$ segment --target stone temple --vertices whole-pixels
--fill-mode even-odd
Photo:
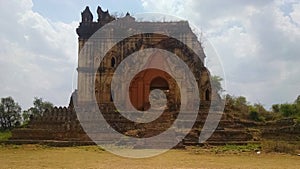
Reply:
[[[188,85],[189,81],[185,76],[183,72],[177,71],[178,68],[174,65],[166,63],[162,57],[163,53],[159,52],[155,52],[150,56],[146,58],[139,57],[136,61],[135,66],[124,67],[124,71],[131,71],[138,70],[144,67],[163,67],[178,76],[176,82],[170,74],[160,70],[152,68],[139,71],[129,83],[125,87],[122,82],[119,88],[129,88],[129,98],[131,103],[135,109],[142,111],[149,110],[151,103],[149,96],[152,90],[159,89],[165,93],[167,100],[167,105],[162,114],[159,118],[149,123],[135,123],[127,119],[118,113],[116,105],[127,107],[121,99],[116,104],[114,94],[119,91],[111,92],[111,83],[116,70],[122,62],[130,55],[138,51],[142,50],[155,48],[165,50],[178,56],[189,68],[195,78],[198,87],[200,103],[197,108],[198,112],[195,123],[187,136],[183,137],[182,144],[197,144],[200,133],[209,111],[211,105],[221,102],[221,98],[212,87],[210,81],[210,71],[205,67],[204,62],[206,57],[200,42],[190,27],[187,21],[158,22],[142,21],[138,21],[128,13],[123,18],[117,18],[109,14],[108,10],[104,12],[99,6],[97,10],[98,18],[95,22],[93,16],[88,6],[86,9],[81,13],[82,19],[79,26],[76,31],[78,35],[79,51],[77,73],[78,71],[78,80],[77,89],[73,93],[68,107],[56,107],[43,113],[43,116],[32,118],[27,128],[23,128],[14,130],[12,140],[43,142],[65,142],[67,144],[87,144],[92,143],[91,139],[85,132],[78,119],[78,115],[75,110],[79,107],[96,101],[97,105],[108,123],[117,131],[125,135],[142,138],[156,135],[170,127],[177,117],[179,109],[182,108],[179,87]],[[214,133],[208,140],[208,142],[219,142],[248,141],[253,139],[251,134],[247,133],[242,127],[236,128],[236,124],[229,120],[223,115],[220,123],[217,129]],[[114,38],[120,36],[119,33],[133,31],[139,32],[146,29],[150,33],[141,33],[125,38],[118,42],[103,56],[96,51],[90,52],[89,47],[105,47]],[[116,20],[125,20],[127,25],[118,24],[119,30],[109,29],[103,38],[94,38],[93,42],[88,41],[96,31]],[[181,134],[178,130],[174,129],[174,133],[167,139],[158,143],[171,141]],[[185,93],[187,97],[193,97],[195,90],[192,86]],[[188,102],[186,111],[196,105],[192,102]],[[214,108],[216,116],[220,115],[218,108]],[[109,139],[109,133],[101,132],[98,135],[106,135]],[[168,33],[169,35],[161,34],[161,29]],[[182,127],[190,121],[182,121]],[[192,48],[198,49],[196,52],[190,49]],[[225,128],[235,128],[231,130],[225,130]],[[179,38],[171,38],[176,35]],[[85,53],[81,54],[84,48]],[[87,112],[93,110],[83,110]],[[189,115],[188,110],[185,114]]]

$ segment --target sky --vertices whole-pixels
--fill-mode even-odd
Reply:
[[[99,4],[104,10],[108,9],[111,14],[124,15],[127,11],[133,15],[147,12],[162,13],[185,19],[200,30],[207,41],[203,43],[205,48],[205,43],[212,45],[218,55],[225,74],[226,84],[225,89],[227,93],[237,96],[243,95],[252,103],[260,103],[269,108],[272,104],[289,102],[293,102],[300,93],[300,2],[296,0],[254,0],[250,1],[238,0],[221,1],[217,0],[132,0],[75,0],[8,0],[10,1],[0,0],[0,72],[0,97],[12,96],[24,109],[30,108],[34,97],[40,97],[59,106],[64,106],[68,105],[71,93],[77,87],[73,82],[76,75],[78,44],[75,30],[79,25],[81,13],[87,5],[94,14],[94,21],[96,17],[96,9]]]

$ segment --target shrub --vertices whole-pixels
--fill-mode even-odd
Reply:
[[[250,119],[256,121],[260,121],[260,118],[257,111],[253,110],[250,110],[250,114],[249,115]]]
[[[10,131],[6,131],[4,132],[0,132],[0,141],[8,140],[12,135]]]
[[[296,150],[300,148],[299,147],[298,145],[291,144],[287,142],[281,141],[264,141],[262,144],[262,150],[268,153],[269,152],[287,153],[291,154],[295,153]]]

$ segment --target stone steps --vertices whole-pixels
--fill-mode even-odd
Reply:
[[[72,109],[66,108],[56,108],[47,113],[44,113],[44,117],[38,117],[31,120],[27,128],[23,129],[15,129],[13,132],[12,140],[40,140],[83,141],[90,141],[90,138],[85,133],[76,117],[76,113]],[[119,116],[114,113],[108,114],[111,112],[104,112],[107,116],[107,120],[112,124],[117,124],[117,128],[126,135],[137,136],[141,138],[147,138],[155,136],[163,132],[171,127],[176,117],[176,112],[164,112],[155,123],[139,124],[129,124],[126,120],[118,118]],[[234,122],[224,119],[222,119],[219,125],[223,129],[227,130],[217,130],[207,142],[210,142],[248,141],[252,139],[248,133],[240,126],[236,127]],[[87,114],[87,116],[82,117],[81,122],[84,123],[89,132],[91,137],[98,142],[107,142],[111,141],[112,144],[117,143],[120,139],[116,136],[108,132],[105,128],[112,127],[107,125],[102,119],[103,123],[94,114]],[[182,130],[186,130],[192,121],[183,119],[177,122],[180,128],[173,128],[171,134],[165,136],[165,140],[154,140],[154,145],[146,142],[142,143],[133,143],[136,148],[141,147],[147,148],[156,147],[164,148],[173,143],[178,143],[179,136],[183,135]],[[192,132],[185,138],[183,142],[193,142],[197,145],[199,137],[200,130],[206,120],[207,114],[204,110],[204,114],[199,112],[195,126],[198,126],[193,129],[194,133]],[[187,117],[195,116],[190,112],[184,112]],[[216,113],[214,118],[218,118],[220,114]],[[215,120],[212,117],[212,122]],[[103,130],[100,130],[102,126]],[[241,130],[235,130],[236,128]],[[86,112],[91,112],[87,110]]]

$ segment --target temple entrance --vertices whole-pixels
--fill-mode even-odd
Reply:
[[[149,98],[150,92],[156,89],[162,90],[166,96],[167,100],[168,100],[172,97],[175,97],[174,92],[179,89],[177,89],[177,85],[172,88],[170,83],[174,83],[174,79],[167,73],[161,70],[157,69],[146,69],[137,74],[130,83],[129,92],[131,104],[138,110],[143,111],[148,110],[150,107],[150,103]],[[171,96],[171,92],[172,93],[174,94]]]
[[[150,84],[150,90],[158,89],[162,90],[166,91],[164,90],[169,90],[169,85],[167,81],[161,77],[157,77],[153,79]]]
[[[150,104],[149,107],[145,107],[147,109],[151,108],[150,107],[151,106],[152,109],[158,109],[163,110],[167,108],[167,102],[169,95],[169,85],[167,81],[163,78],[161,77],[157,77],[153,79],[150,84],[150,94],[149,99]]]

